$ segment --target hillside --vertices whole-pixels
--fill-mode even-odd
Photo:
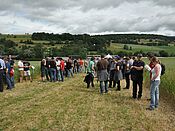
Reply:
[[[62,56],[75,55],[79,55],[84,58],[85,58],[87,54],[103,54],[101,53],[110,54],[116,54],[131,55],[141,53],[145,55],[150,52],[151,52],[159,56],[167,57],[168,56],[175,56],[174,50],[175,48],[175,37],[166,36],[149,34],[120,34],[98,35],[93,35],[93,36],[86,34],[74,35],[67,33],[60,34],[46,33],[33,33],[32,35],[28,34],[22,35],[0,35],[0,40],[2,41],[0,44],[1,54],[9,54],[16,55],[25,54],[24,56],[28,58],[36,58],[36,57],[40,59],[45,56]],[[7,46],[10,41],[14,42],[13,47]],[[40,49],[40,55],[37,54],[36,49]],[[3,45],[4,41],[8,44]],[[128,48],[124,48],[124,46],[127,47]],[[22,51],[25,50],[25,52]]]

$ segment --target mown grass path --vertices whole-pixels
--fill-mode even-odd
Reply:
[[[71,130],[69,131],[76,130],[107,130],[105,131],[114,130],[131,130],[142,131],[153,130],[157,131],[164,130],[171,131],[175,130],[175,112],[173,108],[166,103],[166,101],[160,100],[160,109],[153,111],[147,111],[146,108],[150,103],[146,100],[149,96],[149,92],[146,88],[143,93],[144,94],[143,99],[139,101],[131,99],[131,90],[123,90],[119,92],[115,91],[115,89],[110,89],[110,93],[103,95],[99,95],[99,83],[96,82],[95,88],[87,89],[85,83],[83,83],[83,74],[79,75],[75,75],[73,79],[68,79],[63,83],[53,83],[47,82],[43,83],[38,81],[24,83],[20,83],[16,84],[16,88],[12,91],[6,91],[0,94],[0,130],[10,130],[12,131],[17,130],[21,131],[28,130]],[[124,85],[124,81],[122,84]]]

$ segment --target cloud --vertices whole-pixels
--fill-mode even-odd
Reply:
[[[58,33],[62,33],[66,32],[78,34],[79,33],[89,33],[93,34],[104,33],[128,33],[132,32],[143,33],[154,33],[170,35],[175,35],[175,29],[174,25],[175,21],[175,5],[173,0],[166,1],[166,3],[162,0],[98,0],[51,0],[10,0],[6,1],[0,0],[1,4],[0,5],[0,33],[24,33],[28,32],[30,33],[43,31],[48,32]]]

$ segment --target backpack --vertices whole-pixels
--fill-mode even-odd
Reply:
[[[162,69],[161,72],[161,76],[165,74],[165,65],[161,63],[162,64],[160,64]]]

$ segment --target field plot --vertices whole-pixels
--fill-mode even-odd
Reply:
[[[108,47],[108,49],[115,53],[116,52],[122,51],[131,52],[135,52],[143,50],[141,51],[146,52],[151,52],[158,53],[158,52],[163,50],[169,53],[170,54],[174,53],[175,47],[175,46],[151,46],[141,45],[127,44],[127,46],[132,47],[132,50],[124,50],[123,48],[125,44],[112,43],[110,47]]]
[[[149,96],[149,93],[147,89],[144,90],[144,95],[142,101],[134,100],[130,98],[131,94],[131,90],[123,90],[119,93],[112,88],[108,94],[102,95],[99,94],[99,83],[95,82],[95,88],[87,89],[84,82],[83,84],[84,74],[78,74],[80,75],[75,75],[75,77],[71,79],[66,79],[65,83],[53,83],[47,82],[43,83],[39,81],[30,82],[26,83],[20,83],[16,84],[16,88],[12,91],[6,91],[0,95],[0,130],[72,130],[117,130],[132,130],[141,131],[146,130],[157,131],[157,129],[162,130],[175,130],[175,117],[173,109],[167,106],[165,102],[161,100],[161,105],[159,109],[155,111],[151,112],[145,109],[150,103],[146,100]],[[122,82],[122,87],[124,87],[124,83]]]

